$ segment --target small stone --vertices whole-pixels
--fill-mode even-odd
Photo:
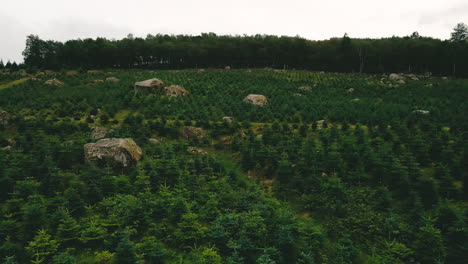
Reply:
[[[224,122],[228,124],[232,124],[233,122],[233,118],[229,116],[225,116],[222,118],[223,122]]]
[[[115,77],[109,77],[104,81],[109,82],[114,82],[115,83],[120,81],[121,80]]]
[[[188,147],[187,150],[190,153],[197,155],[207,155],[208,153],[204,150],[194,147]]]

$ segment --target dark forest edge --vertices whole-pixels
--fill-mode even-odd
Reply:
[[[405,37],[395,37],[376,39],[359,39],[351,38],[346,34],[341,38],[333,38],[321,41],[313,41],[300,37],[294,37],[266,35],[242,36],[218,35],[211,33],[203,33],[197,36],[183,35],[154,35],[148,34],[146,38],[135,37],[131,34],[120,40],[110,40],[105,38],[69,40],[63,43],[51,40],[43,40],[34,35],[28,35],[24,52],[24,64],[19,66],[15,63],[7,65],[12,71],[22,67],[29,70],[42,69],[58,70],[63,69],[93,69],[97,68],[144,69],[176,69],[199,68],[217,68],[227,66],[238,68],[261,68],[265,67],[287,69],[301,69],[321,71],[367,73],[405,72],[420,73],[430,72],[434,75],[464,77],[468,76],[468,27],[460,22],[454,29],[449,40],[443,40],[420,36],[417,32]],[[0,68],[6,67],[0,62]]]

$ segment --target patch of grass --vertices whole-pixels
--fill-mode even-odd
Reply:
[[[66,74],[68,76],[74,76],[79,74],[79,72],[75,70],[69,70],[71,71],[67,71]]]
[[[9,88],[9,87],[20,84],[30,79],[29,78],[29,77],[25,78],[24,78],[17,80],[1,85],[0,86],[0,90],[3,89]]]
[[[87,73],[90,74],[102,73],[104,71],[100,70],[88,70]]]
[[[124,121],[129,115],[130,114],[130,110],[126,109],[124,109],[119,111],[115,114],[114,119],[115,120],[119,121],[120,123]]]

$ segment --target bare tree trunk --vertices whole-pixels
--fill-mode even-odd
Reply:
[[[358,50],[360,64],[359,67],[359,73],[362,74],[363,72],[365,59],[363,49],[362,51],[362,47],[361,46]]]
[[[453,74],[452,72],[453,76],[455,76],[456,72],[456,65],[457,64],[453,63]]]

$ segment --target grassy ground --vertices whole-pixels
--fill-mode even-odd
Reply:
[[[29,78],[29,77],[25,78],[24,78],[17,80],[1,85],[0,86],[0,90],[3,89],[5,89],[13,86],[16,85],[20,84],[30,79]]]

